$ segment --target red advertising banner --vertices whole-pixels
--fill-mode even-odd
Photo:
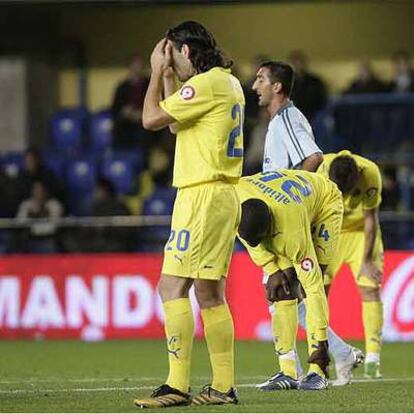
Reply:
[[[159,254],[111,255],[55,255],[51,256],[19,255],[0,258],[0,338],[80,338],[86,340],[100,340],[108,338],[163,338],[163,314],[156,288],[163,256]],[[254,265],[246,254],[241,252],[234,255],[228,280],[227,295],[233,313],[237,339],[271,339],[269,310],[263,294],[261,271]],[[414,340],[414,253],[404,252],[387,252],[385,256],[385,271],[382,295],[384,302],[384,340]],[[360,299],[349,269],[344,267],[336,279],[330,294],[331,326],[345,338],[359,339],[363,336]],[[198,308],[192,295],[195,314],[197,335],[203,334]]]

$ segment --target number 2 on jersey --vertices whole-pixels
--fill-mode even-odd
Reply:
[[[180,251],[183,252],[187,250],[189,246],[190,238],[190,233],[187,229],[183,229],[176,232],[175,230],[171,230],[170,236],[169,238],[166,246],[166,250],[170,251],[174,249],[172,243],[175,242],[175,248]],[[177,239],[175,241],[175,239],[176,234],[177,235]]]
[[[235,104],[232,108],[231,116],[233,120],[237,120],[237,125],[231,132],[229,136],[227,151],[227,157],[243,157],[243,148],[235,148],[237,138],[241,136],[242,132],[244,117],[244,110],[240,104]]]

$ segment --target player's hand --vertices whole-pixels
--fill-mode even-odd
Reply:
[[[268,280],[266,284],[266,297],[268,301],[273,302],[281,299],[286,296],[286,297],[290,296],[290,286],[289,281],[287,277],[283,271],[280,270],[269,276]]]
[[[383,275],[382,271],[381,271],[373,261],[364,261],[362,264],[359,274],[359,276],[365,276],[371,279],[378,284],[381,283]]]
[[[172,66],[172,61],[171,52],[172,44],[166,38],[162,38],[157,44],[154,48],[150,60],[151,64],[151,68],[153,72],[159,72],[163,73]]]

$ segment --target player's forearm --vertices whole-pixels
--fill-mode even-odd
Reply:
[[[298,278],[304,290],[306,295],[307,317],[308,327],[314,333],[316,341],[323,341],[327,340],[327,332],[329,317],[329,309],[323,283],[323,279],[321,271],[316,258],[308,254],[300,263],[296,263],[294,266]]]
[[[168,76],[164,76],[163,78],[164,94],[165,99],[175,93],[177,89],[178,89],[175,75],[170,75]],[[176,123],[169,125],[170,132],[176,135],[178,128]]]
[[[164,93],[164,97],[166,98],[170,96],[175,93],[178,88],[177,85],[175,75],[169,75],[163,77]]]
[[[161,129],[166,125],[161,125],[159,121],[161,108],[160,109],[160,104],[162,88],[162,71],[153,71],[150,80],[148,88],[145,96],[142,116],[142,120],[144,128],[150,130],[157,130]]]
[[[306,171],[315,172],[323,161],[323,157],[321,153],[314,153],[309,156],[302,162],[301,169]]]
[[[245,240],[238,236],[239,240],[243,244],[252,260],[257,266],[262,267],[264,272],[267,274],[271,274],[280,269],[277,265],[276,256],[272,253],[268,251],[265,247],[260,244],[254,247],[250,246]]]
[[[375,243],[376,238],[378,230],[378,209],[373,209],[371,210],[367,210],[364,215],[364,228],[365,240],[363,260],[364,262],[372,260]]]

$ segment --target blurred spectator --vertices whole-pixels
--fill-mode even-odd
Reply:
[[[130,246],[130,238],[131,230],[126,228],[107,226],[109,227],[96,227],[89,229],[82,239],[87,240],[87,245],[81,250],[91,252],[119,252],[128,251]],[[93,195],[92,216],[129,216],[130,212],[123,202],[118,199],[114,187],[111,182],[102,178],[97,181]]]
[[[151,151],[149,159],[149,166],[148,170],[154,184],[158,187],[167,187],[171,186],[173,170],[172,169],[172,161],[170,156],[166,150],[162,147],[156,147]]]
[[[414,92],[414,71],[411,65],[410,61],[410,57],[407,51],[397,51],[393,56],[394,73],[394,77],[390,85],[390,91],[400,93]]]
[[[161,146],[153,147],[150,151],[148,159],[148,169],[138,176],[137,191],[134,195],[124,197],[130,211],[134,214],[141,214],[144,201],[153,194],[156,188],[167,188],[171,187],[173,171],[172,157],[165,145]]]
[[[343,92],[346,94],[353,94],[376,93],[381,93],[387,91],[387,87],[385,83],[379,79],[373,71],[370,63],[366,59],[359,64],[358,68],[357,77],[353,80],[348,88]]]
[[[382,169],[383,184],[381,209],[387,211],[393,211],[397,210],[400,198],[400,191],[398,182],[397,177],[397,172],[395,166],[387,166]]]
[[[52,172],[43,165],[40,153],[37,149],[29,148],[24,155],[24,161],[22,170],[18,173],[17,179],[19,190],[19,201],[29,198],[32,193],[33,184],[38,181],[42,181],[46,187],[50,195],[58,198],[62,198],[62,189],[60,184]]]
[[[26,219],[38,219],[43,218],[48,219],[58,218],[63,216],[63,205],[56,199],[51,197],[46,183],[39,181],[34,181],[32,188],[32,193],[30,198],[25,200],[20,204],[17,215],[17,218],[22,221]],[[56,227],[51,220],[43,223],[35,224],[24,230],[20,233],[19,250],[24,252],[43,253],[49,253],[56,252],[58,249],[56,237],[57,235]]]
[[[17,177],[8,175],[4,170],[4,168],[0,165],[0,192],[1,196],[0,211],[0,218],[10,218],[15,217],[20,201],[18,185]]]
[[[101,178],[98,181],[95,187],[93,197],[92,216],[122,216],[130,214],[127,208],[123,202],[118,199],[116,193],[115,189],[113,185],[109,180]]]
[[[327,102],[327,90],[323,81],[316,75],[308,71],[308,59],[302,50],[292,51],[289,57],[289,59],[295,69],[295,80],[293,88],[292,99],[295,104],[303,113],[310,122],[315,115],[315,114],[325,106]]]
[[[112,104],[113,128],[113,138],[114,146],[118,148],[122,148],[134,146],[139,146],[146,152],[154,133],[145,130],[142,125],[142,112],[145,95],[149,82],[145,72],[145,65],[143,57],[136,53],[130,60],[129,72],[128,77],[117,86]]]
[[[254,174],[262,170],[265,139],[268,127],[269,121],[269,117],[267,112],[265,108],[260,108],[258,120],[256,124],[251,133],[250,141],[246,151],[244,166],[244,175]]]

